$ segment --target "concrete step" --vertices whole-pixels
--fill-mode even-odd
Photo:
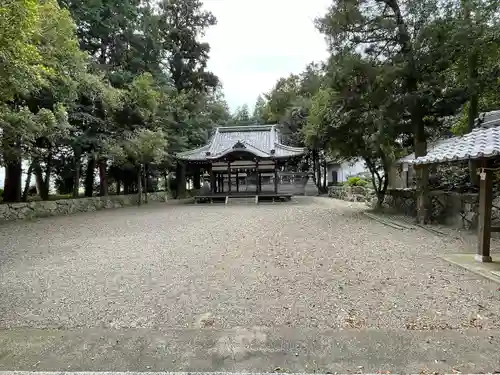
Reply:
[[[232,204],[230,205],[239,204],[254,204],[258,203],[257,198],[256,196],[242,197],[228,197],[230,196],[226,197],[226,204]]]
[[[286,327],[259,327],[226,329],[208,328],[137,328],[107,329],[98,327],[82,329],[34,329],[16,328],[0,330],[0,371],[108,371],[241,372],[338,373],[420,373],[451,373],[456,370],[465,373],[490,373],[499,370],[500,356],[500,332],[487,330],[441,331],[384,330],[377,329],[326,330]]]

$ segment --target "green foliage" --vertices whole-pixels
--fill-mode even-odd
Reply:
[[[366,180],[359,177],[351,177],[344,183],[348,186],[359,186],[363,187],[368,185],[369,182]]]
[[[2,62],[2,66],[0,72],[0,102],[10,101],[16,97],[16,95],[25,94],[36,88],[36,84],[40,79],[44,69],[41,56],[36,44],[36,37],[40,30],[40,23],[41,11],[39,2],[36,0],[9,0],[0,4],[0,58]]]
[[[206,69],[210,45],[199,41],[205,30],[216,22],[212,14],[204,10],[200,0],[166,0],[158,3],[136,0],[58,0],[8,0],[0,5],[0,123],[2,142],[1,165],[9,166],[6,201],[20,200],[21,174],[16,166],[29,159],[38,184],[43,187],[42,196],[47,199],[51,177],[61,192],[78,195],[79,181],[85,179],[86,195],[93,195],[95,168],[100,169],[100,194],[107,194],[107,181],[120,183],[127,192],[136,188],[138,167],[144,167],[147,174],[165,173],[172,167],[173,153],[205,143],[215,125],[229,123],[230,115],[219,86],[218,78]]]
[[[234,125],[241,126],[250,125],[255,123],[254,119],[250,117],[249,110],[249,108],[247,104],[242,105],[244,106],[239,107],[233,115],[232,118],[232,122]]]
[[[113,143],[108,146],[108,155],[112,157],[117,164],[129,164],[136,165],[161,163],[166,156],[167,142],[166,135],[160,130],[154,131],[147,129],[137,129],[139,130],[126,134],[120,143]]]

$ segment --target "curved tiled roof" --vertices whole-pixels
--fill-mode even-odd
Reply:
[[[214,135],[211,139],[208,144],[202,147],[177,154],[176,157],[181,160],[192,161],[214,160],[223,157],[228,154],[237,149],[241,149],[251,153],[261,158],[286,158],[301,155],[305,153],[305,149],[288,146],[278,143],[279,135],[278,130],[275,125],[251,125],[249,126],[238,126],[218,127]]]
[[[480,115],[476,121],[479,126],[469,133],[459,137],[454,137],[441,140],[430,146],[426,155],[415,159],[414,154],[409,155],[399,160],[400,162],[417,165],[432,164],[447,162],[496,157],[500,156],[500,111],[492,111]]]

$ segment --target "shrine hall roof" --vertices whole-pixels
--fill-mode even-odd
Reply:
[[[281,137],[276,125],[250,125],[248,126],[238,126],[218,127],[208,144],[199,148],[179,153],[175,156],[180,160],[193,161],[213,160],[218,159],[236,150],[240,150],[249,152],[260,158],[287,158],[301,155],[305,153],[305,149],[283,145],[281,142]]]
[[[427,155],[415,159],[414,153],[400,160],[400,162],[417,165],[426,164],[431,164],[455,161],[496,157],[500,157],[500,110],[481,114],[476,121],[476,128],[471,132],[462,136],[445,139],[439,141],[432,145],[429,145]]]

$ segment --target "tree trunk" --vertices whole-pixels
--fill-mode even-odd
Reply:
[[[87,166],[85,180],[85,196],[88,197],[93,197],[94,181],[95,159],[93,155],[90,155],[87,162]]]
[[[384,177],[382,177],[383,182],[380,185],[376,192],[377,196],[377,203],[376,207],[377,211],[382,209],[389,182],[388,175],[388,171],[384,173]]]
[[[50,182],[53,160],[53,156],[51,151],[50,150],[46,160],[46,171],[44,181],[44,191],[46,195],[47,199],[49,199],[50,187]]]
[[[397,26],[398,42],[401,48],[402,53],[408,60],[407,75],[405,81],[406,90],[411,94],[415,95],[418,89],[417,71],[415,63],[415,58],[413,48],[409,31],[400,8],[398,0],[390,0],[385,3],[393,10],[395,17],[395,21]],[[417,196],[417,221],[422,224],[427,223],[429,213],[428,208],[429,204],[428,185],[428,166],[424,165],[416,168]],[[412,124],[414,128],[414,137],[415,157],[425,156],[427,152],[425,129],[418,97],[411,106],[410,111]]]
[[[328,189],[328,184],[327,167],[327,162],[326,158],[325,158],[323,166],[323,178],[324,176],[323,183],[323,193],[326,193]]]
[[[74,182],[72,196],[74,198],[78,198],[79,196],[80,178],[81,160],[81,156],[80,152],[76,151],[74,153]]]
[[[320,162],[319,155],[317,156],[318,158],[316,164],[316,168],[317,168],[316,172],[317,176],[317,184],[318,190],[320,193],[322,189],[321,174],[321,164]]]
[[[5,170],[5,174],[3,198],[4,202],[21,202],[22,170],[21,149],[21,143],[19,139],[17,139],[4,131],[4,133],[2,141],[4,145],[4,150],[8,149],[12,149],[13,153],[8,155],[4,152]],[[14,144],[12,143],[14,139]]]
[[[479,96],[477,84],[478,76],[478,54],[474,45],[474,41],[469,37],[467,49],[468,53],[468,84],[469,96],[468,119],[468,132],[472,132],[475,124],[475,120],[478,116],[479,108]],[[477,168],[478,166],[477,161],[471,160],[469,163],[469,174],[472,185],[478,187],[479,185],[479,177],[477,173]],[[462,6],[464,9],[464,17],[468,24],[470,29],[472,29],[473,23],[471,16],[471,5],[469,0],[462,0]]]
[[[121,191],[121,181],[117,179],[116,182],[116,195],[120,195]]]
[[[429,219],[429,204],[430,206],[429,197],[429,189],[428,185],[429,173],[429,169],[428,165],[421,165],[416,168],[416,178],[417,222],[421,224],[427,224]],[[427,152],[427,147],[426,142],[424,125],[418,120],[415,132],[415,157],[425,156]]]
[[[31,180],[31,176],[33,172],[33,163],[30,163],[30,165],[27,172],[27,176],[25,182],[25,184],[22,196],[22,200],[23,202],[27,202],[27,200],[29,192]]]
[[[137,180],[138,188],[138,205],[140,206],[142,203],[142,164],[139,164],[137,176],[138,176]]]
[[[100,196],[107,196],[108,194],[107,172],[107,164],[105,159],[101,158],[98,163],[100,182]]]
[[[321,181],[321,166],[319,158],[319,153],[317,149],[314,149],[312,153],[313,161],[313,174],[314,178],[313,180],[318,190],[318,194],[320,192],[322,188]]]
[[[38,158],[37,158],[33,160],[33,170],[35,175],[36,185],[37,191],[41,199],[45,201],[49,199],[49,191],[43,175],[43,171]]]
[[[9,161],[5,168],[5,177],[3,199],[4,202],[21,202],[21,184],[22,172],[22,165],[21,161]]]
[[[145,202],[147,205],[148,201],[148,164],[146,163],[144,167],[144,194]]]

